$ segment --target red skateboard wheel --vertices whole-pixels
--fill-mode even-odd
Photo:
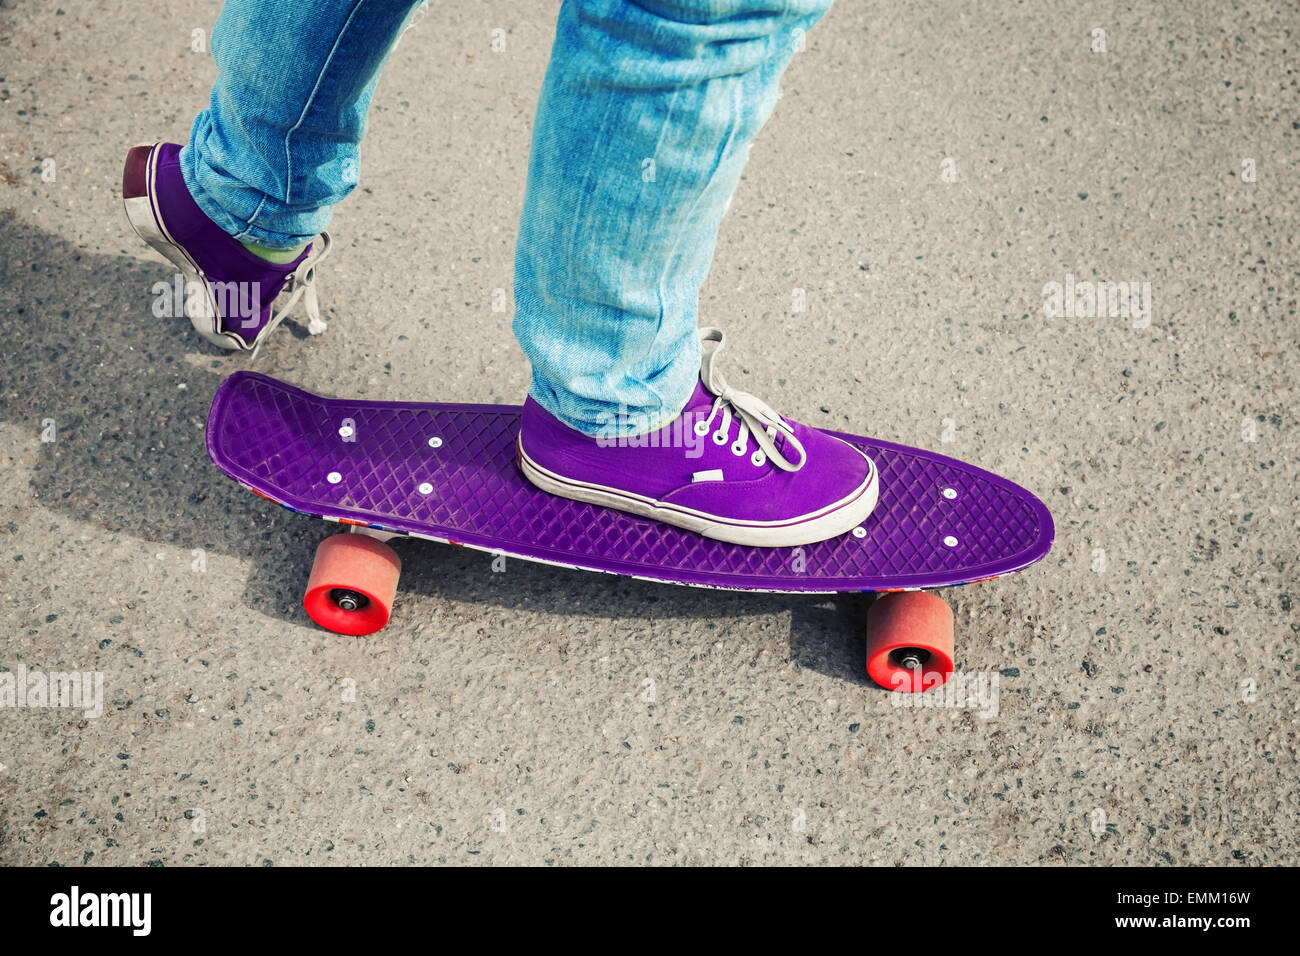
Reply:
[[[318,625],[337,633],[356,636],[372,634],[387,625],[396,593],[401,564],[399,557],[389,545],[365,534],[344,533],[325,538],[318,547],[304,598],[304,610]]]
[[[884,594],[877,598],[868,611],[866,650],[868,675],[882,687],[906,693],[920,692],[946,683],[953,671],[953,613],[944,601],[936,595],[922,590]]]

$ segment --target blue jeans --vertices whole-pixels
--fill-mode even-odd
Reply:
[[[779,77],[832,0],[564,0],[536,113],[525,197],[516,245],[513,329],[534,371],[530,393],[544,408],[575,428],[594,435],[609,420],[623,421],[622,433],[658,427],[679,415],[698,378],[700,355],[695,333],[699,291],[711,263],[719,223],[746,161],[748,145],[776,105]],[[300,246],[328,224],[332,207],[354,188],[369,105],[381,68],[417,4],[416,0],[226,0],[211,37],[218,73],[209,108],[199,115],[181,157],[185,182],[202,210],[235,238],[276,248]]]

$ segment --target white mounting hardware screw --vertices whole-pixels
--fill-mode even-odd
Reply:
[[[957,497],[957,493],[955,489],[951,488],[945,488],[942,493],[942,494],[945,499],[952,500]]]
[[[948,535],[943,539],[943,543],[947,546],[951,548],[957,546],[958,542],[957,538],[951,535]]]
[[[346,438],[352,437],[354,433],[353,427],[345,425],[338,428],[338,433],[341,437]]]
[[[327,477],[327,481],[332,484],[339,484],[342,480],[342,475],[336,471],[328,474]]]
[[[858,526],[860,527],[855,527],[852,531],[853,536],[860,539],[866,537],[867,533],[864,527]]]
[[[419,492],[424,495],[428,495],[432,493],[433,487],[431,483],[423,482],[418,487]]]
[[[428,445],[432,448],[439,448],[442,446],[443,442],[440,437],[435,436],[428,439]]]

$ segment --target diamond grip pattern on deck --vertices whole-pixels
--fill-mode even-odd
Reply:
[[[1047,509],[1024,489],[988,472],[934,454],[871,439],[842,435],[872,457],[880,471],[881,493],[877,508],[864,524],[865,537],[848,534],[804,548],[755,548],[714,541],[690,532],[601,507],[557,498],[535,488],[521,476],[515,461],[518,407],[365,402],[322,398],[257,373],[237,371],[219,387],[208,422],[208,450],[215,463],[229,475],[295,510],[336,519],[361,520],[395,531],[434,537],[553,563],[710,586],[795,591],[838,591],[947,586],[1005,573],[1035,562],[1049,550],[1053,531]]]

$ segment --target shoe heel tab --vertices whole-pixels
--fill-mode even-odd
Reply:
[[[122,184],[122,195],[124,199],[139,198],[147,195],[147,168],[152,146],[144,145],[131,148],[128,153],[124,164]]]

